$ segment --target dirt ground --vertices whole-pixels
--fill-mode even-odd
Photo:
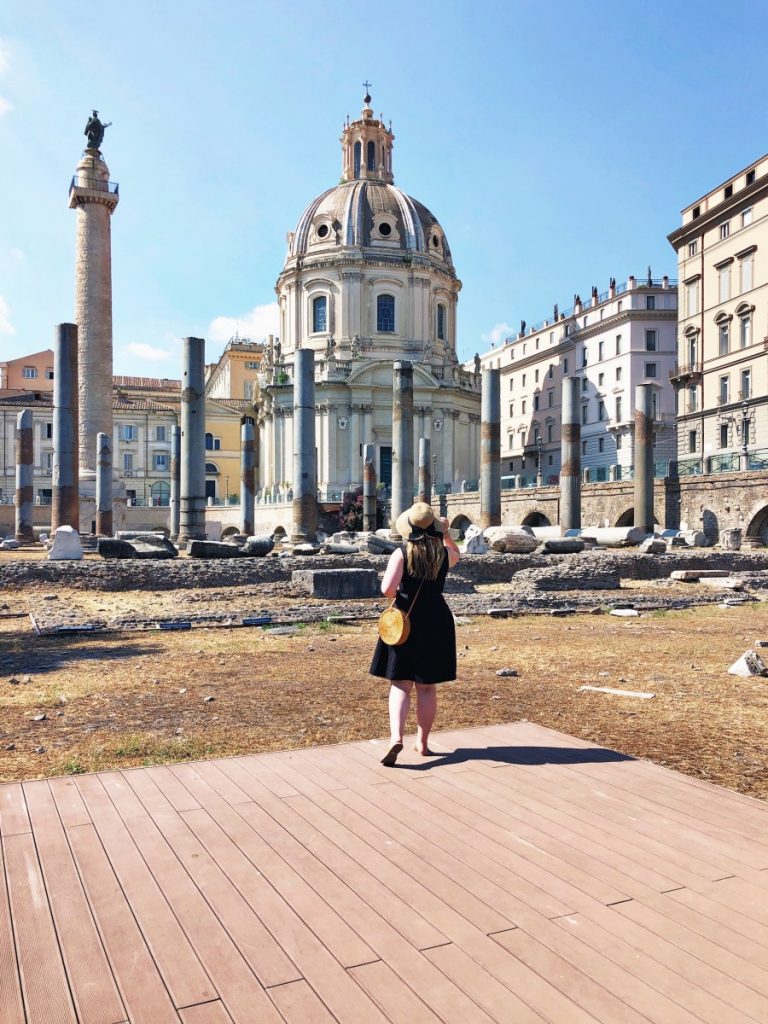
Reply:
[[[306,625],[285,636],[262,628],[195,628],[187,632],[137,632],[35,636],[27,612],[46,608],[46,599],[65,607],[104,608],[117,596],[45,586],[3,590],[0,612],[0,780],[12,780],[354,740],[386,735],[386,683],[366,674],[375,638],[375,623]],[[761,602],[732,608],[709,607],[679,612],[656,612],[629,620],[605,614],[558,618],[542,615],[500,620],[477,617],[458,626],[459,680],[440,686],[438,730],[526,719],[768,800],[768,679],[730,677],[726,668],[758,639],[768,638],[768,604]],[[165,594],[164,601],[216,608],[243,595],[188,591]],[[158,595],[120,594],[123,614],[156,606]],[[578,690],[585,684],[655,693],[647,700]],[[499,678],[496,669],[515,668],[519,676]]]

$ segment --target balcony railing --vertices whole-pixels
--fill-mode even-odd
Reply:
[[[99,191],[119,195],[119,184],[115,182],[110,182],[95,178],[80,178],[76,175],[71,178],[70,192],[76,187],[84,188],[93,191]]]
[[[768,469],[768,449],[760,449],[748,453],[748,466],[749,470],[764,470]]]
[[[703,465],[701,457],[692,457],[678,460],[677,465],[677,476],[689,476],[702,475],[703,471]]]
[[[718,455],[710,456],[710,473],[733,472],[738,472],[740,467],[739,458],[739,454],[734,452]]]
[[[689,377],[702,374],[703,368],[700,362],[681,364],[675,366],[669,373],[669,379],[674,380],[683,377]]]

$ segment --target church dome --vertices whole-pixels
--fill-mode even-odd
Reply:
[[[449,245],[439,222],[427,208],[391,183],[373,179],[356,180],[352,179],[325,192],[310,203],[302,214],[295,231],[290,237],[289,258],[314,254],[325,256],[342,247],[379,250],[383,254],[396,252],[421,255],[430,258],[447,269],[453,267]]]

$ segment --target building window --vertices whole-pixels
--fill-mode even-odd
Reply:
[[[159,442],[166,442],[166,427],[163,425],[157,425],[155,429],[155,440]]]
[[[514,378],[510,375],[509,382],[509,390],[512,391],[514,390]]]
[[[553,380],[554,372],[554,364],[550,364],[548,371],[548,377]]]
[[[441,304],[437,304],[437,338],[440,340],[445,340],[445,306]]]
[[[38,375],[38,371],[36,367],[32,366],[24,366],[22,370],[22,377],[25,379],[35,379]]]
[[[689,317],[698,313],[698,294],[699,292],[698,281],[690,282],[686,287],[686,292],[687,314]]]
[[[45,368],[45,379],[49,381],[54,379],[54,373],[53,368]]]
[[[718,278],[719,300],[720,303],[726,302],[730,297],[730,267],[728,266],[718,268]]]
[[[45,425],[45,439],[52,439],[53,434],[52,427],[52,422],[47,422]]]
[[[533,410],[538,412],[539,408],[539,397],[537,394],[533,399]]]
[[[657,347],[657,334],[656,330],[645,330],[645,347],[646,351],[656,351]]]
[[[568,373],[568,368],[569,364],[568,362],[568,358],[564,358],[563,363],[563,373],[564,375]]]
[[[617,396],[616,401],[616,421],[621,423],[622,417],[622,398]]]
[[[654,379],[658,377],[658,364],[655,362],[650,362],[645,364],[645,377]]]
[[[581,412],[581,419],[582,425],[586,425],[588,422],[588,416],[589,408],[588,404],[583,404]]]
[[[588,379],[585,376],[581,381],[581,389],[582,393],[586,393],[588,391],[589,383]]]
[[[521,411],[523,415],[526,414],[527,408],[527,403],[525,399],[521,401]]]
[[[728,321],[722,321],[718,327],[718,340],[719,344],[718,353],[720,356],[727,355],[729,351],[729,326]]]
[[[620,334],[615,337],[615,354],[620,355],[622,351],[622,337]]]
[[[751,343],[751,315],[747,315],[740,318],[740,344],[742,348],[748,347]]]
[[[740,259],[740,278],[741,292],[745,292],[751,290],[753,286],[753,257],[751,253]]]
[[[604,450],[604,437],[603,439],[602,437],[598,439],[598,452],[603,454]]]
[[[700,215],[700,205],[699,207],[698,205],[693,208],[692,213],[692,219],[697,219]]]
[[[616,367],[616,369],[615,379],[618,382],[622,380],[622,368],[623,367],[620,366]]]
[[[619,299],[617,306],[617,312],[621,313],[623,309],[623,301]]]
[[[205,433],[205,446],[206,450],[221,450],[221,439],[212,435],[212,433]]]
[[[606,415],[605,405],[603,401],[599,401],[598,406],[598,418],[600,422],[605,421]]]
[[[375,141],[369,141],[367,145],[367,158],[366,165],[368,171],[375,171]]]
[[[539,368],[535,370],[534,379],[537,384],[539,381]]]
[[[754,183],[756,175],[756,170],[753,168],[746,173],[745,183],[748,186]]]
[[[656,310],[655,301],[655,296],[649,294],[646,298],[646,310]]]
[[[697,248],[698,248],[696,239],[693,241],[689,242],[688,247],[688,256],[691,257],[695,256],[697,253]]]
[[[724,191],[723,196],[725,200],[733,196],[733,185],[734,184],[730,183],[724,187]]]
[[[255,370],[259,368],[259,363],[256,361],[246,361],[245,368],[251,370]]]
[[[133,472],[133,453],[123,453],[123,472]]]
[[[313,333],[322,333],[327,331],[327,296],[319,296],[313,299],[312,306],[312,329]]]
[[[719,437],[719,445],[722,450],[728,447],[729,435],[729,431],[728,424],[720,424]]]
[[[604,386],[604,382],[605,374],[602,372],[598,374],[598,387],[602,387]]]
[[[382,294],[377,297],[377,331],[381,333],[394,333],[395,329],[395,301],[394,296],[387,294]]]
[[[688,413],[696,412],[698,407],[698,392],[695,386],[688,387]]]
[[[599,341],[598,346],[598,361],[602,361],[604,358],[604,341]]]
[[[688,437],[688,448],[689,454],[695,453],[697,449],[697,430],[690,430]]]
[[[615,443],[617,451],[621,450],[622,444],[623,439],[621,434],[617,434],[615,439]]]
[[[136,440],[138,436],[138,431],[135,425],[124,424],[122,427],[122,440],[128,442]]]
[[[720,225],[719,230],[719,236],[721,240],[725,239],[729,237],[730,229],[730,223],[727,221]]]
[[[153,506],[160,507],[167,507],[170,503],[170,484],[166,481],[160,480],[153,483],[150,488],[151,500]]]
[[[582,455],[585,456],[587,455],[587,441],[585,440],[586,441],[582,441]]]
[[[523,372],[521,381],[522,387],[526,387],[526,374],[524,373]]]
[[[741,215],[741,223],[742,227],[746,227],[752,223],[752,216],[753,212],[751,207],[744,210]]]
[[[550,389],[547,393],[548,399],[548,407],[553,407],[554,403],[554,391]]]
[[[168,458],[166,454],[155,454],[153,457],[153,467],[155,471],[167,471],[168,467]]]
[[[588,363],[588,351],[586,345],[582,349],[581,357],[582,355],[581,366],[586,367]]]
[[[53,464],[53,452],[44,452],[45,464],[45,469],[52,472]]]
[[[353,168],[354,178],[356,179],[360,177],[361,165],[361,145],[360,141],[356,141],[354,145],[353,156]]]
[[[726,375],[719,378],[719,401],[720,405],[729,403],[729,377]]]
[[[740,397],[742,401],[751,398],[751,369],[741,370],[741,392]]]
[[[549,443],[553,441],[553,425],[548,423],[547,428],[547,442]]]

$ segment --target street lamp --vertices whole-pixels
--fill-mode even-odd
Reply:
[[[229,504],[229,476],[225,474],[225,493],[224,500],[223,504]]]
[[[536,436],[537,458],[537,480],[536,478],[537,487],[541,487],[543,482],[542,475],[542,452],[543,442],[540,434]]]
[[[740,471],[745,472],[749,470],[749,461],[748,450],[750,417],[748,405],[746,398],[742,403],[741,445]]]

